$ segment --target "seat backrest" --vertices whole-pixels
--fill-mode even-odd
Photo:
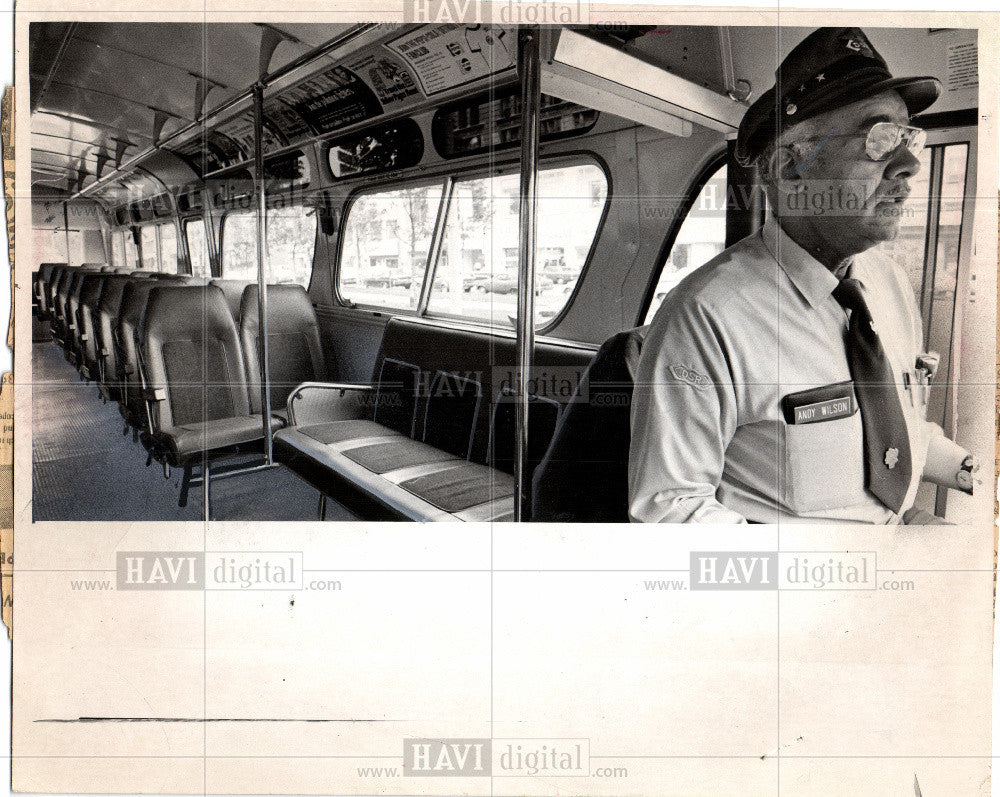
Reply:
[[[604,343],[595,356],[573,398],[565,407],[548,450],[534,473],[532,484],[532,520],[554,522],[628,522],[628,465],[630,438],[630,414],[633,386],[628,360],[637,353],[642,337],[641,329],[619,333]]]
[[[153,389],[163,389],[166,394],[153,421],[154,430],[175,426],[250,415],[245,369],[236,326],[221,290],[213,286],[154,284],[141,319],[139,332],[141,361],[147,385]]]
[[[125,288],[132,279],[126,274],[111,274],[106,277],[97,305],[96,340],[98,355],[104,357],[104,382],[106,386],[114,385],[117,390],[120,384],[117,367],[115,333]],[[116,391],[113,397],[120,399]]]
[[[70,338],[71,348],[79,353],[81,349],[81,332],[78,313],[80,302],[80,297],[85,277],[100,273],[89,269],[80,268],[74,275],[69,287],[66,302],[66,315],[67,323],[70,329]]]
[[[136,346],[136,336],[141,318],[151,290],[160,283],[150,279],[130,279],[124,287],[114,333],[115,357],[118,381],[123,385],[123,397],[131,421],[138,421],[143,405],[142,386],[140,379],[138,353]]]
[[[79,267],[73,267],[67,266],[63,271],[61,277],[55,290],[54,303],[54,307],[58,321],[59,328],[65,335],[69,322],[66,314],[67,308],[67,301],[72,285],[79,271]]]
[[[244,291],[251,283],[250,281],[230,279],[214,279],[209,283],[220,288],[223,292],[229,305],[235,321],[239,325],[241,316],[241,308]]]
[[[321,341],[318,321],[312,304],[304,288],[296,284],[275,284],[267,288],[270,397],[272,410],[285,407],[288,396],[297,385],[307,381],[326,381],[329,377]],[[250,402],[254,413],[261,413],[261,396],[260,385],[258,285],[252,283],[245,287],[239,312],[240,322],[240,337],[245,359]]]
[[[55,301],[59,283],[67,267],[64,263],[54,265],[46,282],[47,303],[50,313],[54,313]]]
[[[407,434],[407,412],[413,412],[413,437],[432,440],[449,450],[459,450],[459,431],[450,425],[445,437],[455,440],[454,446],[443,442],[439,431],[427,425],[440,423],[440,413],[427,413],[427,403],[439,371],[462,379],[439,383],[457,392],[460,385],[462,398],[453,401],[473,426],[470,461],[487,464],[495,406],[504,394],[516,386],[516,348],[513,334],[421,319],[393,317],[386,326],[373,374],[373,383],[378,385],[378,396],[370,413],[375,419]],[[541,338],[535,342],[534,367],[538,395],[563,403],[569,399],[594,355],[591,347],[557,343]],[[552,429],[552,422],[542,422],[550,410],[533,410],[540,413],[536,441],[544,451],[549,441],[544,428]],[[473,394],[469,382],[476,382],[482,398],[479,412],[469,413]],[[497,457],[496,466],[505,469],[513,465],[502,455]],[[384,383],[396,384],[395,392],[385,389]],[[411,386],[416,382],[415,395]]]
[[[103,272],[85,274],[80,282],[78,316],[80,328],[78,338],[83,361],[90,369],[96,369],[98,353],[96,334],[97,328],[97,306],[106,281],[110,274]],[[92,375],[97,374],[95,370]]]
[[[51,292],[52,284],[57,268],[62,269],[66,264],[64,263],[46,262],[39,265],[37,273],[38,277],[38,284],[36,296],[39,309],[43,318],[47,318],[50,312],[52,296]]]

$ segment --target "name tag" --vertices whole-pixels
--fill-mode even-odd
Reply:
[[[818,422],[851,416],[854,412],[853,403],[850,396],[817,403],[794,407],[794,423],[801,424]]]
[[[851,416],[856,412],[857,406],[852,381],[847,381],[789,394],[783,397],[781,406],[786,424],[807,424],[834,420]]]

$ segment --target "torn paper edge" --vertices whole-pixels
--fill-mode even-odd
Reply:
[[[13,369],[2,375],[0,382],[0,477],[0,602],[2,606],[0,616],[7,629],[8,638],[12,640],[13,542],[13,451],[14,446],[13,417]],[[11,301],[6,344],[13,353],[14,335],[14,244],[15,240],[14,219],[14,189],[15,167],[14,130],[14,87],[6,86],[0,103],[0,138],[2,142],[4,194],[6,209],[6,224],[11,286]]]

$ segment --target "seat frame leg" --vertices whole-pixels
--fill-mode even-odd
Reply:
[[[187,506],[188,499],[192,474],[192,464],[188,464],[184,466],[178,503],[179,507],[183,508]]]
[[[211,488],[210,490],[211,481],[210,464],[207,458],[203,460],[202,469],[202,489],[204,509],[204,519],[207,523],[212,520],[211,501]]]
[[[318,518],[321,522],[326,520],[327,506],[327,496],[322,492],[319,499],[318,514]]]

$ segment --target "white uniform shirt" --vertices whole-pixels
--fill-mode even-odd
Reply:
[[[860,413],[815,423],[787,424],[780,403],[787,394],[851,380],[846,349],[848,314],[832,295],[839,278],[790,239],[771,217],[762,230],[734,245],[684,279],[664,300],[645,338],[636,374],[629,470],[629,503],[632,520],[647,522],[776,522],[782,520],[894,523],[900,519],[864,488],[863,430]],[[912,506],[932,436],[942,437],[941,428],[924,420],[926,400],[904,385],[904,372],[911,378],[922,343],[921,319],[906,275],[887,257],[872,251],[855,256],[849,275],[860,280],[881,341],[894,371],[907,424],[912,461],[912,481],[902,511]]]

